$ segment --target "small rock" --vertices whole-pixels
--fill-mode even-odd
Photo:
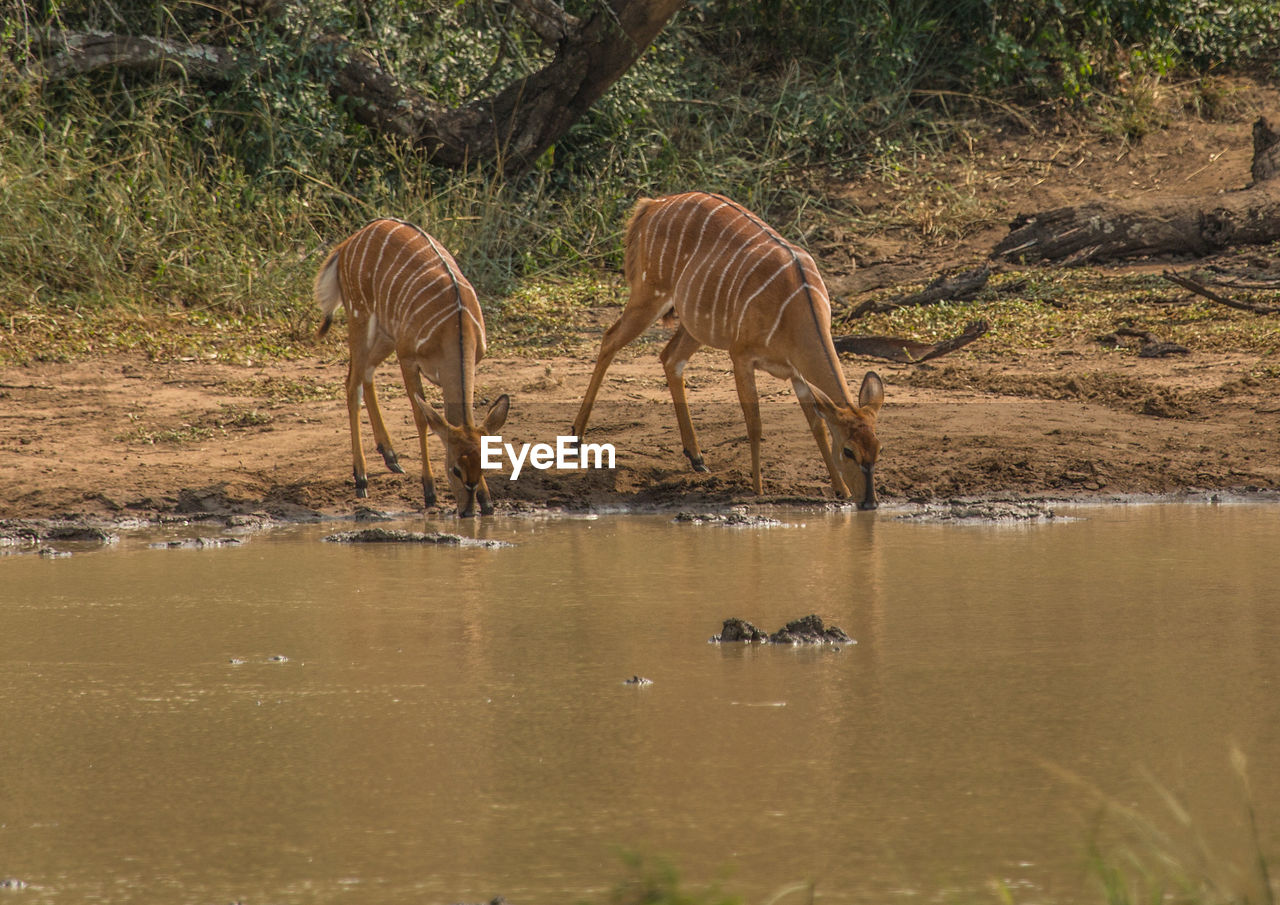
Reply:
[[[356,508],[353,515],[355,521],[362,522],[374,522],[391,521],[392,517],[386,513],[366,506],[361,506]]]
[[[837,627],[827,627],[821,618],[815,615],[811,615],[792,621],[769,637],[770,643],[811,644],[848,644],[855,643],[845,632]]]
[[[713,643],[743,642],[750,643],[794,644],[852,644],[857,643],[838,627],[826,626],[821,618],[814,614],[790,622],[773,634],[766,634],[750,623],[736,618],[731,618],[724,621],[721,633],[709,639]]]
[[[101,528],[81,525],[53,526],[42,532],[43,540],[71,542],[85,542],[105,544],[112,544],[118,542],[118,536]]]
[[[768,643],[769,635],[748,622],[735,618],[724,619],[721,633],[709,639],[713,643],[731,642]]]

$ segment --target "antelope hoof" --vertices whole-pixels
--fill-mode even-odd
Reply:
[[[426,508],[429,509],[435,507],[437,502],[436,494],[433,488],[424,488],[424,503]]]
[[[694,456],[688,450],[684,450],[684,453],[689,460],[694,471],[704,473],[709,473],[709,468],[707,468],[701,455]]]
[[[355,474],[354,479],[356,494],[357,498],[368,498],[368,480],[366,475]]]
[[[490,516],[494,514],[495,509],[491,502],[482,502],[480,506],[481,515]]]
[[[382,456],[386,465],[391,472],[399,474],[405,473],[403,468],[398,462],[397,454],[391,449],[378,445],[377,450]]]
[[[878,503],[874,500],[866,501],[868,500],[858,501],[857,508],[861,511],[867,511],[876,510],[878,507]]]
[[[459,510],[457,514],[459,518],[471,518],[475,516],[475,512],[474,507],[464,510]]]

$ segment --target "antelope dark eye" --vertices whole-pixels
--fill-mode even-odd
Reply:
[[[451,470],[452,473],[456,478],[461,479],[462,477],[462,473],[461,468],[455,465]]]
[[[855,453],[849,448],[845,447],[841,449],[845,458],[851,459],[855,459]]]

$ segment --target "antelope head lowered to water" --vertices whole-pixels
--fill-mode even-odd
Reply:
[[[702,345],[728,350],[750,440],[753,490],[761,494],[760,443],[762,430],[754,371],[762,370],[792,383],[839,498],[853,496],[863,510],[877,507],[873,473],[880,451],[875,418],[884,400],[884,385],[876,372],[865,373],[856,402],[851,396],[830,334],[830,304],[827,291],[810,254],[787,241],[755,215],[723,196],[693,192],[638,202],[626,229],[624,270],[631,294],[622,315],[605,333],[594,370],[572,430],[582,438],[605,372],[617,352],[659,319],[674,316],[680,324],[661,354],[686,455],[696,470],[707,471],[689,414],[682,374],[689,359]],[[833,455],[824,423],[839,453]]]
[[[408,222],[378,218],[336,246],[317,273],[313,294],[325,317],[318,335],[327,333],[337,307],[347,306],[350,358],[346,387],[356,496],[367,497],[368,480],[360,436],[360,406],[363,399],[378,449],[390,471],[402,473],[378,404],[373,378],[376,367],[394,351],[410,398],[420,445],[424,502],[428,508],[436,504],[436,496],[427,445],[427,427],[431,428],[445,444],[447,474],[460,517],[473,516],[477,501],[484,515],[494,510],[478,458],[481,434],[496,431],[506,419],[510,400],[504,393],[493,403],[481,427],[475,426],[473,414],[474,372],[486,349],[484,319],[473,288],[462,274],[451,254],[429,234]],[[443,417],[424,401],[422,376],[442,389],[445,411]]]

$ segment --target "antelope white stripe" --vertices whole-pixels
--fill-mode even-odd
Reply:
[[[741,333],[742,325],[752,302],[764,292],[778,277],[788,269],[785,265],[780,268],[751,295],[742,304],[735,332],[735,338]]]
[[[772,327],[766,337],[765,344],[767,346],[771,344],[774,336],[780,325],[784,314],[791,301],[799,294],[807,289],[807,284],[801,283],[786,299],[780,306],[777,316]]]

